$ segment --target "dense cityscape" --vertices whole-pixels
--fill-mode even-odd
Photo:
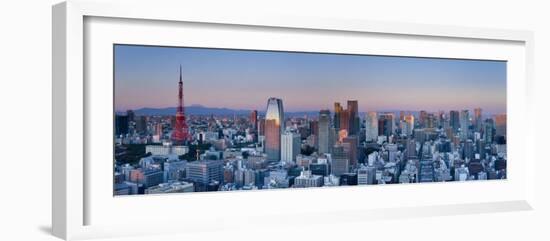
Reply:
[[[251,110],[247,113],[219,114],[186,114],[184,101],[181,66],[177,91],[174,83],[174,97],[177,92],[177,109],[171,115],[139,114],[133,110],[119,111],[115,115],[114,195],[154,194],[217,191],[252,190],[284,188],[330,187],[353,185],[369,185],[506,179],[506,114],[485,114],[481,108],[433,111],[417,110],[403,110],[358,112],[360,103],[356,100],[347,100],[346,105],[333,101],[333,109],[322,109],[300,114],[284,111],[284,99],[266,96],[266,110]]]

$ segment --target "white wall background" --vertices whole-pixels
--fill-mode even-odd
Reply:
[[[232,3],[194,1],[189,4],[205,7],[210,14],[223,11],[231,11],[244,14],[258,10],[275,12],[283,14],[407,22],[530,30],[535,31],[535,104],[537,128],[537,198],[534,211],[522,212],[407,219],[357,223],[336,223],[319,227],[308,225],[306,219],[303,226],[282,230],[251,230],[247,232],[212,232],[201,234],[158,237],[123,238],[118,240],[201,240],[205,237],[220,239],[269,240],[295,239],[322,240],[416,239],[431,240],[523,240],[549,240],[548,223],[550,216],[550,168],[547,151],[549,146],[549,103],[550,57],[550,8],[545,1],[461,0],[454,1],[428,0],[370,1],[293,1],[272,0],[268,1],[224,1]],[[51,16],[51,5],[59,2],[50,0],[3,1],[0,5],[0,165],[1,190],[0,199],[0,240],[57,240],[49,234],[51,214]]]

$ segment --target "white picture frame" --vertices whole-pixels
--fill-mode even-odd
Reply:
[[[448,26],[363,21],[346,19],[328,19],[270,15],[261,13],[246,15],[212,15],[173,1],[157,1],[149,3],[116,1],[102,2],[73,0],[53,6],[53,95],[53,169],[52,220],[53,234],[64,239],[78,239],[114,236],[202,231],[208,223],[208,229],[222,229],[243,224],[256,225],[252,218],[264,218],[263,225],[285,225],[300,224],[293,217],[309,218],[321,223],[338,222],[331,217],[355,221],[396,217],[412,217],[522,210],[532,210],[534,198],[534,135],[531,127],[520,131],[519,126],[532,126],[529,119],[531,95],[533,56],[533,34],[528,31],[488,29]],[[521,162],[511,162],[509,179],[501,182],[490,182],[380,186],[364,188],[345,188],[226,193],[115,198],[104,193],[112,193],[112,189],[101,191],[112,179],[112,170],[89,160],[91,151],[102,150],[95,145],[102,135],[95,131],[113,123],[111,119],[101,121],[102,111],[113,99],[99,100],[98,95],[113,93],[105,90],[113,80],[89,81],[110,72],[101,62],[112,61],[104,50],[107,45],[119,42],[158,45],[293,50],[304,50],[306,45],[300,44],[313,38],[323,39],[319,45],[311,44],[307,51],[318,51],[456,58],[491,58],[510,61],[507,90],[510,136],[515,137],[509,144],[510,156],[521,157]],[[222,199],[232,205],[242,205],[243,200],[253,203],[276,204],[265,210],[260,210],[258,205],[251,205],[249,210],[223,210],[215,208],[207,213],[213,215],[206,219],[186,207],[206,207]],[[352,200],[347,207],[332,207],[318,213],[319,204],[303,209],[293,208],[292,202],[284,201],[286,196],[308,201],[330,199],[337,202],[347,198]],[[457,194],[473,191],[477,195],[461,198],[449,194],[437,200],[412,199],[408,201],[389,199],[398,194],[420,194],[430,197],[447,187]],[[261,45],[268,41],[246,42],[252,38],[261,39],[282,34],[294,35],[295,43],[280,42]],[[142,210],[147,220],[139,226],[128,211],[120,207],[134,208],[148,206]],[[240,34],[226,35],[226,44],[199,38],[218,31]],[[412,44],[400,47],[377,44],[376,38]],[[363,202],[354,198],[372,194],[383,195],[382,199]],[[365,39],[380,48],[374,51],[357,47]],[[179,37],[187,31],[195,31],[197,38],[180,42]],[[178,220],[176,214],[185,212],[194,222]],[[339,48],[332,42],[345,40],[350,42],[347,48]],[[135,29],[146,29],[158,34],[146,36]],[[120,214],[114,221],[108,218],[116,209]],[[105,151],[98,151],[99,155],[110,155]],[[96,137],[87,140],[92,131]],[[222,216],[231,216],[231,222]],[[122,35],[115,32],[128,30]],[[111,129],[104,132],[113,135]]]

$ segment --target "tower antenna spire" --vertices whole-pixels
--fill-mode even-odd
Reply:
[[[184,106],[184,98],[182,78],[182,67],[180,63],[179,75],[178,92],[178,105],[176,113],[176,120],[175,125],[173,128],[172,136],[172,140],[178,144],[183,143],[191,139],[189,133],[188,127],[186,121]]]
[[[179,81],[181,84],[182,80],[182,67],[180,63],[180,65],[179,68],[180,66],[179,71]]]

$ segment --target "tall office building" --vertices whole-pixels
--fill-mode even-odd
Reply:
[[[348,100],[347,103],[347,108],[349,125],[348,133],[351,135],[356,135],[359,133],[360,127],[360,120],[358,110],[358,101],[356,100]]]
[[[318,129],[318,151],[320,154],[323,153],[330,153],[330,140],[331,134],[330,136],[331,126],[331,118],[330,111],[328,110],[322,110],[319,112]]]
[[[281,161],[288,162],[294,162],[296,161],[296,157],[299,153],[300,155],[301,145],[301,139],[299,134],[298,133],[288,132],[284,132],[281,136]]]
[[[131,121],[135,121],[135,112],[132,110],[127,110],[128,121],[133,122]]]
[[[440,110],[437,115],[438,115],[437,118],[438,127],[441,128],[448,128],[449,126],[449,124],[447,120],[447,116],[446,116],[445,112]]]
[[[376,142],[379,134],[378,131],[378,120],[377,113],[372,111],[371,111],[366,114],[365,118],[366,126],[366,141],[369,142]]]
[[[128,116],[126,115],[116,115],[115,118],[115,131],[116,135],[124,135],[128,134],[129,129],[129,125]]]
[[[358,160],[357,156],[358,156],[357,152],[358,140],[357,136],[353,135],[354,136],[348,136],[344,138],[343,139],[342,144],[344,148],[344,151],[348,153],[349,163],[350,166],[353,167],[357,166]]]
[[[472,140],[468,139],[464,144],[463,149],[463,157],[464,159],[469,158],[467,159],[472,160],[474,157],[474,144]]]
[[[310,134],[316,136],[320,135],[319,134],[318,131],[319,129],[318,124],[319,124],[318,120],[313,120],[309,121],[309,126]],[[330,115],[330,112],[329,113]],[[330,116],[329,117],[330,119]]]
[[[419,124],[422,128],[426,127],[426,122],[428,117],[428,113],[424,110],[421,110],[419,116]]]
[[[138,133],[142,134],[147,132],[147,116],[142,116],[144,115],[135,117],[135,120],[136,124],[135,128]]]
[[[434,113],[428,113],[426,116],[426,120],[424,120],[424,127],[429,128],[433,128],[437,127],[437,119]]]
[[[257,110],[253,110],[252,112],[251,110],[250,117],[250,122],[252,125],[252,127],[255,131],[258,127],[258,112]]]
[[[406,143],[406,150],[407,154],[406,154],[409,159],[413,159],[418,157],[416,150],[416,140],[414,139],[408,139]]]
[[[402,133],[408,136],[409,136],[413,134],[414,126],[414,120],[415,120],[413,115],[411,114],[409,114],[404,117],[404,123],[405,123],[404,127],[402,131]]]
[[[265,136],[265,119],[261,118],[259,118],[258,123],[258,135],[263,136]]]
[[[474,129],[476,132],[480,132],[481,131],[483,126],[481,125],[483,124],[482,119],[482,109],[480,108],[475,108],[474,111],[474,116],[473,120],[474,124]]]
[[[159,122],[160,123],[156,123],[154,131],[155,134],[153,136],[154,141],[159,142],[163,139],[163,124]]]
[[[467,110],[462,110],[460,113],[460,136],[462,140],[466,140],[468,137],[470,121],[469,118],[469,111]]]
[[[493,143],[494,133],[495,135],[494,127],[494,123],[493,119],[486,119],[484,123],[484,137],[485,143],[489,144]]]
[[[505,137],[503,138],[506,139],[506,133],[507,119],[507,115],[505,114],[499,114],[495,116],[495,136],[501,137]]]
[[[392,135],[394,131],[394,114],[392,113],[384,113],[379,116],[378,123],[378,131],[380,135],[388,136],[388,137]]]
[[[280,137],[283,132],[284,128],[284,118],[283,103],[281,99],[271,97],[268,100],[265,121],[265,151],[267,155],[267,159],[270,161],[280,161],[281,146],[281,142]]]
[[[337,130],[345,130],[349,132],[350,125],[350,115],[349,110],[345,109],[339,115],[339,129]]]
[[[345,173],[349,172],[349,156],[347,152],[345,150],[343,145],[336,144],[332,149],[332,157],[331,170],[331,174],[336,175],[334,176],[339,176]]]
[[[344,112],[343,108],[340,104],[339,102],[335,102],[334,105],[334,129],[335,127],[338,131],[340,128],[340,116],[342,112]]]
[[[450,127],[455,131],[453,132],[457,132],[460,126],[460,124],[459,111],[453,110],[451,110],[450,113]]]

